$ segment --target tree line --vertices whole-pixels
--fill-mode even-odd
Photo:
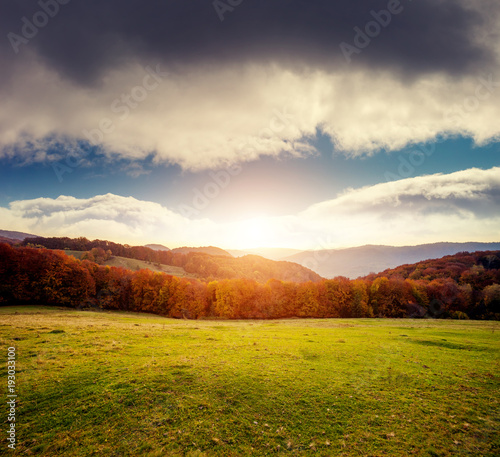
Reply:
[[[135,271],[101,265],[89,259],[79,260],[60,251],[38,248],[0,244],[0,304],[16,304],[25,303],[59,305],[77,308],[92,308],[146,312],[177,318],[269,319],[298,317],[303,318],[402,317],[426,317],[474,319],[500,319],[500,252],[487,252],[467,253],[412,265],[353,280],[343,277],[316,281],[296,282],[273,279],[261,282],[243,277],[208,281],[182,278],[148,270]]]

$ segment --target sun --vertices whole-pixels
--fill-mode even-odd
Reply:
[[[262,217],[257,217],[244,221],[242,224],[242,230],[239,239],[240,245],[244,248],[254,248],[265,247],[271,243],[272,239],[273,231],[270,226],[269,221]]]

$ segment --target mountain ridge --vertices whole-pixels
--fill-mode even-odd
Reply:
[[[16,240],[22,241],[27,238],[33,238],[37,237],[37,235],[29,234],[24,232],[14,231],[4,230],[0,230],[0,237],[3,237],[11,239]]]
[[[213,246],[204,246],[202,247],[180,247],[172,249],[171,248],[171,252],[176,253],[186,254],[191,253],[203,253],[217,256],[234,257],[229,252],[221,248]]]
[[[440,242],[402,246],[380,245],[370,244],[345,248],[302,251],[290,248],[260,248],[241,250],[226,250],[215,246],[195,247],[179,247],[171,250],[162,244],[147,244],[147,248],[160,252],[168,252],[181,254],[206,254],[231,258],[240,258],[249,255],[257,255],[265,259],[276,261],[282,261],[296,263],[311,270],[320,276],[326,278],[332,278],[338,276],[344,276],[352,279],[404,265],[456,254],[465,251],[469,252],[493,250],[500,250],[500,242],[480,242],[471,241],[462,243],[450,242]],[[16,231],[0,230],[0,239],[11,244],[22,242],[28,238],[36,238],[36,235]],[[296,252],[291,255],[285,255],[291,252]]]
[[[146,244],[145,247],[149,248],[156,251],[170,251],[171,249],[161,244]]]
[[[306,251],[287,257],[286,260],[297,263],[311,269],[323,277],[328,278],[339,276],[345,276],[353,279],[365,276],[371,273],[379,273],[385,270],[399,266],[456,254],[465,251],[469,252],[495,250],[500,249],[500,242],[466,242],[462,243],[446,242],[439,242],[408,246],[369,245],[347,248],[312,251]]]
[[[258,255],[268,259],[277,261],[286,260],[286,258],[299,253],[304,252],[300,249],[284,248],[252,248],[250,249],[245,249],[235,250],[227,249],[227,251],[235,257],[241,257],[247,255]]]

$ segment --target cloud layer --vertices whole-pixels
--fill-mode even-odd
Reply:
[[[474,241],[495,241],[500,239],[500,168],[496,167],[488,170],[471,169],[446,175],[438,174],[406,179],[347,191],[335,199],[314,205],[298,215],[298,219],[304,223],[311,233],[316,232],[319,239],[327,239],[333,243],[340,243],[345,246],[352,246],[364,243],[398,245],[427,243],[443,241],[457,242]]]
[[[388,1],[325,1],[281,0],[244,2],[226,11],[222,22],[212,2],[83,1],[68,1],[28,40],[23,33],[24,18],[34,23],[41,4],[33,1],[13,2],[0,19],[0,28],[23,38],[23,43],[7,37],[0,45],[2,111],[0,115],[0,157],[23,162],[54,160],[65,154],[85,154],[78,146],[79,139],[95,143],[110,159],[117,156],[140,160],[152,156],[157,163],[176,163],[187,169],[215,168],[264,156],[305,155],[312,153],[309,140],[319,129],[331,137],[338,149],[352,155],[369,154],[382,149],[396,150],[413,143],[431,141],[440,135],[469,135],[479,144],[499,139],[500,89],[500,67],[498,63],[498,3],[490,0]],[[355,45],[356,27],[373,36],[346,60],[340,44]],[[374,29],[375,15],[389,24]],[[391,8],[399,13],[381,17],[378,12]]]
[[[216,245],[227,248],[274,247],[289,247],[303,249],[319,249],[371,244],[405,245],[444,241],[498,241],[500,237],[500,167],[488,170],[472,169],[446,175],[436,174],[351,190],[329,201],[319,203],[298,214],[274,218],[263,218],[223,224],[208,220],[190,220],[156,203],[108,194],[86,199],[62,196],[56,199],[43,198],[13,202],[9,208],[0,208],[0,215],[5,229],[23,231],[46,236],[83,236],[133,244],[162,243],[170,247],[186,245]]]
[[[39,57],[63,76],[84,84],[95,85],[110,70],[140,56],[143,62],[160,61],[170,67],[206,64],[262,63],[277,62],[295,68],[309,67],[330,69],[345,62],[339,47],[340,42],[352,43],[355,35],[354,26],[364,30],[369,22],[377,19],[384,31],[379,31],[371,50],[358,56],[361,65],[374,69],[393,69],[413,75],[431,72],[466,73],[491,61],[492,51],[479,40],[478,32],[488,25],[496,2],[484,0],[470,2],[451,0],[400,0],[336,0],[268,0],[217,2],[202,0],[179,1],[97,0],[78,1],[59,0],[60,6],[52,8],[55,14],[31,44]],[[19,0],[11,3],[2,16],[0,26],[6,31],[21,34],[24,16],[36,24],[44,21],[35,15],[43,9],[38,1]],[[376,26],[367,31],[368,36],[376,34]]]

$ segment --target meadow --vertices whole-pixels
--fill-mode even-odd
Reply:
[[[174,320],[153,315],[122,312],[78,311],[52,307],[4,307],[0,309],[1,372],[0,389],[5,400],[7,347],[16,347],[16,385],[18,396],[16,451],[8,450],[5,438],[1,440],[0,455],[81,456],[260,456],[268,455],[321,456],[500,456],[500,337],[500,322],[478,321],[390,319],[305,319],[246,321]]]

